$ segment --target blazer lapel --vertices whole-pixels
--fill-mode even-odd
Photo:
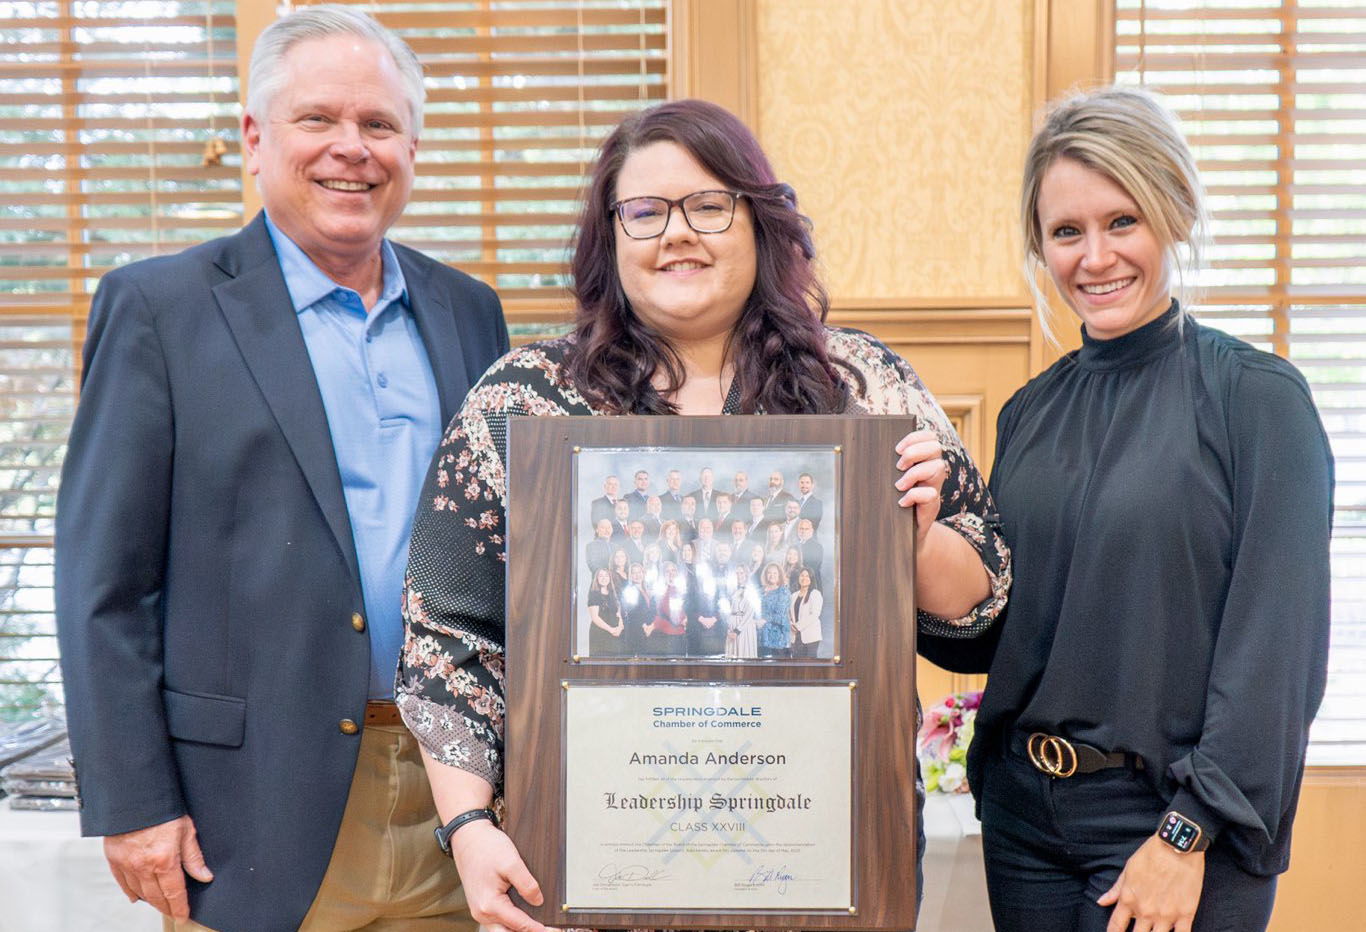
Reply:
[[[261,215],[240,234],[227,241],[216,263],[232,277],[212,289],[245,363],[266,400],[356,580],[360,577],[349,517],[320,391],[279,264]]]
[[[471,382],[462,354],[454,309],[428,285],[426,269],[409,260],[404,250],[395,249],[407,286],[409,302],[427,353],[439,394],[442,417],[442,429],[453,418]]]

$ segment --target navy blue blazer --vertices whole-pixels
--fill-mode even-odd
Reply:
[[[320,392],[264,219],[260,215],[239,233],[169,256],[138,262],[106,274],[93,300],[84,352],[83,388],[62,476],[56,523],[56,607],[69,723],[87,835],[114,835],[191,814],[214,881],[207,885],[188,880],[193,918],[217,930],[297,929],[321,882],[343,814],[361,737],[340,731],[343,718],[362,723],[369,678],[370,637],[353,626],[353,613],[364,613],[356,552]],[[491,288],[403,246],[394,245],[435,377],[444,421],[453,417],[471,384],[510,346],[499,302]]]

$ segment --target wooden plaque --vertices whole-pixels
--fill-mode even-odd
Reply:
[[[509,425],[505,826],[545,895],[543,907],[521,906],[540,921],[556,927],[911,930],[916,911],[914,519],[898,502],[895,443],[916,426],[914,417],[840,416],[512,418]],[[664,489],[666,468],[681,472],[683,494],[699,486],[699,462],[714,467],[714,492],[730,492],[736,464],[745,464],[753,493],[765,493],[774,463],[788,491],[797,495],[797,463],[821,495],[826,512],[795,547],[821,569],[823,636],[801,657],[751,658],[733,637],[714,653],[688,657],[681,634],[674,652],[590,644],[584,606],[592,582],[594,519],[613,507],[603,496],[604,471],[617,470],[623,497],[648,465],[650,492]],[[733,567],[735,592],[745,592],[745,573]],[[715,535],[705,549],[723,556]]]

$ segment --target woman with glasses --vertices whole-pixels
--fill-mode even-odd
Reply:
[[[1081,325],[1081,346],[1022,388],[1001,411],[992,487],[1015,559],[1015,581],[968,755],[969,780],[980,804],[989,895],[997,930],[1139,930],[1146,932],[1266,929],[1279,872],[1285,870],[1309,727],[1324,691],[1327,653],[1332,461],[1305,379],[1289,363],[1197,322],[1172,295],[1194,275],[1206,213],[1194,160],[1173,118],[1153,96],[1135,89],[1108,88],[1064,101],[1054,109],[1028,150],[1022,195],[1023,238],[1030,267],[1048,274]]]
[[[398,704],[424,748],[438,809],[445,820],[490,805],[500,781],[502,753],[503,523],[505,437],[508,415],[697,415],[773,413],[896,413],[916,415],[922,427],[899,441],[887,479],[904,493],[899,503],[917,514],[915,581],[922,639],[971,637],[988,629],[1002,609],[1010,579],[1009,560],[981,477],[936,403],[908,365],[867,334],[824,326],[829,302],[814,273],[812,240],[791,188],[778,182],[751,132],[731,114],[705,101],[667,102],[627,117],[608,137],[595,164],[571,259],[578,316],[570,337],[521,347],[493,366],[469,395],[437,451],[414,525],[406,599],[407,638],[397,685]],[[508,837],[483,819],[465,823],[452,837],[452,846],[474,917],[487,926],[537,932],[542,928],[514,906],[505,894],[511,885],[537,903],[541,895]],[[465,489],[465,496],[443,496],[447,483]]]

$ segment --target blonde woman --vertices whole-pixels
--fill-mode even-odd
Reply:
[[[758,657],[758,631],[763,622],[759,594],[746,566],[740,565],[733,568],[734,590],[730,597],[729,631],[726,649],[726,656],[737,659],[754,659]]]
[[[1285,870],[1309,727],[1324,692],[1327,653],[1332,457],[1306,382],[1291,364],[1196,322],[1175,295],[1192,282],[1205,220],[1201,185],[1187,144],[1167,109],[1143,91],[1107,87],[1060,103],[1037,134],[1027,155],[1022,198],[1023,230],[1030,270],[1045,270],[1081,326],[1082,345],[1018,391],[1001,412],[991,487],[1016,564],[1009,620],[1002,628],[969,755],[969,778],[980,805],[989,893],[997,930],[1094,930],[1151,932],[1266,929],[1279,872]]]

